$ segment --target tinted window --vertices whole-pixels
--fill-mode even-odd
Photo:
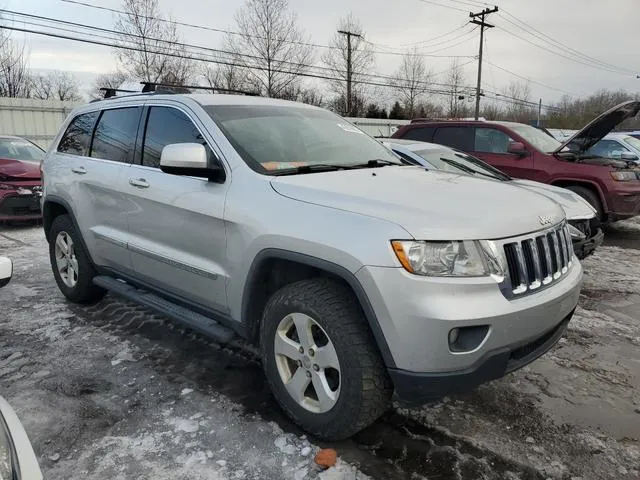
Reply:
[[[77,116],[70,124],[62,138],[58,146],[58,151],[65,153],[84,156],[88,156],[91,138],[96,119],[97,119],[99,112],[92,112]]]
[[[149,112],[145,136],[143,151],[143,159],[142,164],[146,166],[159,167],[162,150],[166,145],[181,143],[198,143],[206,146],[210,159],[212,154],[205,140],[199,131],[190,119],[182,112],[174,108],[166,107],[151,107]]]
[[[501,131],[493,128],[475,128],[475,152],[497,153],[506,154],[508,151],[509,143],[513,141],[508,135]]]
[[[432,142],[437,143],[461,150],[466,151],[472,151],[474,147],[474,128],[456,127],[444,127],[436,129]]]
[[[97,126],[95,132],[91,149],[91,157],[121,162],[129,162],[130,155],[134,147],[138,126],[141,108],[136,107],[130,108],[113,109],[103,111]]]
[[[421,141],[428,142],[432,141],[433,134],[435,129],[432,127],[423,127],[421,128],[414,128],[409,130],[404,134],[402,138]]]

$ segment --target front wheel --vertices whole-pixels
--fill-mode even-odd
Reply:
[[[261,328],[261,345],[263,365],[267,379],[278,402],[294,422],[316,437],[329,440],[343,439],[352,435],[375,421],[389,407],[392,390],[391,384],[360,307],[351,291],[342,284],[328,279],[316,278],[287,285],[273,295],[265,308]]]
[[[598,195],[592,190],[588,188],[577,185],[571,185],[564,188],[572,191],[580,196],[588,202],[596,211],[596,217],[591,221],[591,225],[594,230],[602,226],[605,221],[605,215],[603,206]]]

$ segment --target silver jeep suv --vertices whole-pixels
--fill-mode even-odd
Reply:
[[[563,333],[578,301],[582,270],[573,253],[563,211],[554,201],[524,189],[471,177],[405,165],[385,147],[343,119],[323,109],[290,102],[238,95],[141,94],[98,101],[73,111],[43,160],[43,215],[53,272],[62,293],[73,303],[97,302],[107,290],[152,308],[223,343],[237,335],[259,346],[266,375],[277,401],[294,421],[312,434],[325,439],[345,438],[370,424],[388,408],[393,393],[409,404],[425,403],[499,377],[530,362],[551,348]]]

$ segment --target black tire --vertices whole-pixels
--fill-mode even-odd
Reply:
[[[602,226],[605,222],[606,218],[602,204],[597,193],[590,189],[586,187],[578,186],[568,186],[564,188],[566,188],[581,196],[583,198],[596,210],[596,217],[592,221],[592,229],[596,229]]]
[[[392,391],[392,385],[358,302],[353,294],[345,285],[326,278],[315,278],[297,282],[283,287],[270,298],[263,313],[260,335],[262,361],[266,376],[275,397],[289,417],[304,430],[321,439],[336,440],[347,438],[371,424],[389,408]],[[314,413],[304,408],[288,393],[278,372],[274,350],[274,339],[280,321],[291,313],[300,313],[310,316],[322,328],[334,346],[340,365],[340,393],[334,406],[326,413]]]
[[[106,293],[105,290],[93,284],[93,279],[96,275],[96,272],[85,249],[79,232],[77,232],[71,219],[68,215],[60,215],[54,219],[49,234],[49,246],[50,260],[54,277],[59,288],[66,298],[73,303],[84,304],[92,304],[97,302],[103,298]],[[55,244],[58,237],[63,231],[73,240],[73,248],[78,265],[77,283],[72,287],[64,283],[56,262]]]

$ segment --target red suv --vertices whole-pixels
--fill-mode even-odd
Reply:
[[[563,144],[540,129],[524,124],[510,122],[457,120],[415,121],[400,128],[392,137],[443,144],[472,154],[513,177],[526,179],[568,188],[585,198],[598,211],[598,221],[614,221],[640,215],[640,169],[637,156],[630,155],[619,160],[600,158],[588,154],[589,149],[617,125],[626,119],[634,117],[640,110],[640,101],[630,101],[619,105],[603,114]]]

